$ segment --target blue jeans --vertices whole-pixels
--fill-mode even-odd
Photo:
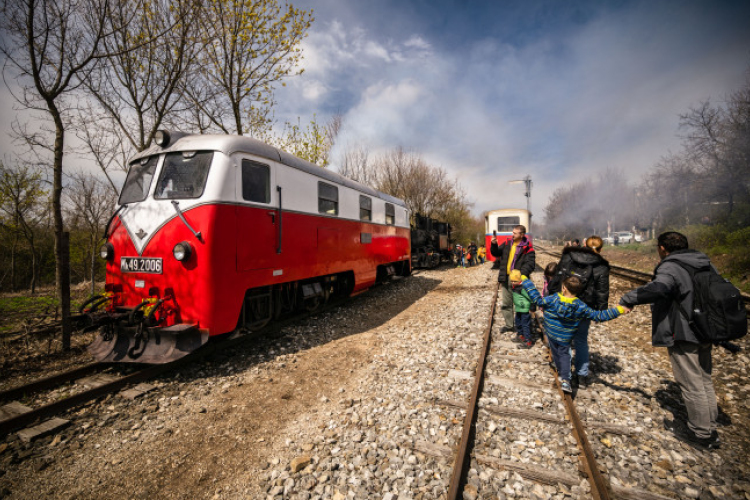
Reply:
[[[522,336],[526,342],[530,342],[532,340],[531,331],[531,316],[529,312],[515,312],[515,324],[518,334]]]
[[[589,376],[589,353],[588,336],[591,320],[585,319],[579,323],[577,330],[574,334],[572,342],[572,345],[575,350],[575,356],[574,363],[576,370],[576,374],[579,376]]]
[[[571,356],[570,343],[561,343],[549,337],[548,341],[552,357],[558,372],[558,375],[562,380],[570,382],[571,378]]]

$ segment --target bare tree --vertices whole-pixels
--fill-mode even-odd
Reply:
[[[750,196],[750,103],[750,77],[743,88],[730,95],[724,107],[712,106],[709,101],[705,101],[685,114],[681,115],[681,128],[688,132],[683,137],[686,154],[695,167],[707,174],[706,178],[712,188],[712,196],[714,200],[725,199],[727,203],[727,217],[732,217],[735,203],[738,197],[747,200]]]
[[[206,28],[203,41],[205,45],[198,58],[198,72],[185,82],[185,92],[197,113],[192,113],[193,125],[201,131],[216,130],[226,133],[262,135],[267,132],[272,116],[274,86],[290,75],[302,73],[302,69],[297,66],[302,57],[300,44],[312,22],[312,14],[287,4],[284,12],[276,0],[208,0],[204,5],[205,11],[202,25]]]
[[[181,88],[188,78],[202,44],[199,39],[201,4],[193,0],[157,0],[143,5],[123,29],[103,41],[106,57],[83,83],[87,94],[93,97],[95,104],[84,108],[79,116],[79,137],[83,140],[114,188],[109,171],[126,169],[126,159],[136,152],[142,151],[150,145],[157,130],[167,123],[174,122],[187,104],[181,97]],[[129,19],[128,2],[118,3],[117,19]]]
[[[16,79],[21,89],[14,96],[21,107],[41,112],[53,126],[51,130],[45,126],[38,132],[32,132],[19,126],[17,130],[35,151],[43,150],[52,154],[53,185],[52,192],[52,205],[55,239],[56,285],[62,313],[63,349],[70,350],[70,290],[69,259],[62,211],[63,161],[65,150],[65,136],[70,124],[72,100],[68,98],[88,76],[97,62],[106,55],[103,42],[119,29],[113,25],[115,0],[4,0],[2,7],[2,39],[0,50],[7,60],[3,75]],[[135,3],[129,4],[137,10]],[[49,138],[48,131],[55,139]]]
[[[363,184],[371,186],[375,184],[375,175],[368,148],[360,143],[347,148],[343,153],[339,161],[339,173],[344,176]]]
[[[375,187],[384,192],[403,199],[411,211],[432,217],[440,217],[450,212],[453,206],[467,206],[464,193],[456,182],[448,178],[447,172],[441,168],[430,165],[418,154],[406,151],[402,148],[397,148],[387,152],[376,159],[373,167],[375,178]]]
[[[69,218],[71,227],[76,227],[87,236],[87,246],[86,253],[89,258],[90,266],[91,292],[92,296],[95,291],[96,269],[98,248],[103,236],[104,229],[116,200],[107,184],[99,178],[82,172],[77,172],[71,176],[71,181],[67,190],[67,197],[69,201]]]

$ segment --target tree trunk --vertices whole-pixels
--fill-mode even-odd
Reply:
[[[11,259],[10,282],[10,291],[13,292],[15,291],[15,277],[16,259],[17,235],[14,234],[14,237],[11,246]]]
[[[64,352],[70,350],[71,346],[70,294],[69,243],[69,233],[64,231],[64,222],[62,214],[62,197],[64,137],[64,125],[59,111],[52,100],[48,100],[47,105],[54,120],[56,131],[55,136],[53,170],[54,175],[53,184],[53,194],[52,198],[54,225],[55,241],[56,275],[56,288],[57,296],[60,302],[62,323],[62,344]]]
[[[35,295],[36,279],[37,256],[36,252],[33,238],[29,239],[32,260],[31,271],[32,277],[31,275],[30,289],[31,295]]]
[[[94,241],[91,248],[91,295],[93,296],[95,292],[95,283],[96,261],[96,255],[95,248],[96,242]]]

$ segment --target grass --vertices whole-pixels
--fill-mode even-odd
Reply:
[[[59,315],[59,302],[55,295],[55,290],[51,288],[45,288],[38,291],[35,295],[31,295],[27,292],[19,292],[0,295],[0,333],[18,330],[25,320],[34,323],[45,318],[53,319]],[[73,288],[71,292],[71,313],[76,314],[80,306],[88,297],[90,292],[88,288],[81,290]]]

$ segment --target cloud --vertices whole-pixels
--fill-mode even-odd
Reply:
[[[470,36],[453,50],[436,47],[432,40],[440,40],[440,31],[407,33],[401,38],[378,39],[378,28],[361,18],[358,23],[328,23],[319,35],[309,37],[315,51],[327,53],[327,73],[316,76],[338,90],[327,93],[325,105],[344,113],[344,126],[334,156],[350,144],[368,144],[373,150],[399,146],[414,150],[459,179],[479,211],[506,206],[525,206],[524,190],[507,182],[530,174],[534,180],[533,201],[538,216],[554,189],[597,175],[609,168],[622,169],[634,183],[666,153],[681,146],[677,131],[680,113],[710,96],[718,97],[741,84],[748,61],[748,38],[738,27],[718,29],[728,14],[699,3],[681,7],[636,2],[618,7],[590,9],[583,14],[568,13],[566,19],[574,19],[564,26],[552,25],[555,16],[541,16],[534,37]]]

